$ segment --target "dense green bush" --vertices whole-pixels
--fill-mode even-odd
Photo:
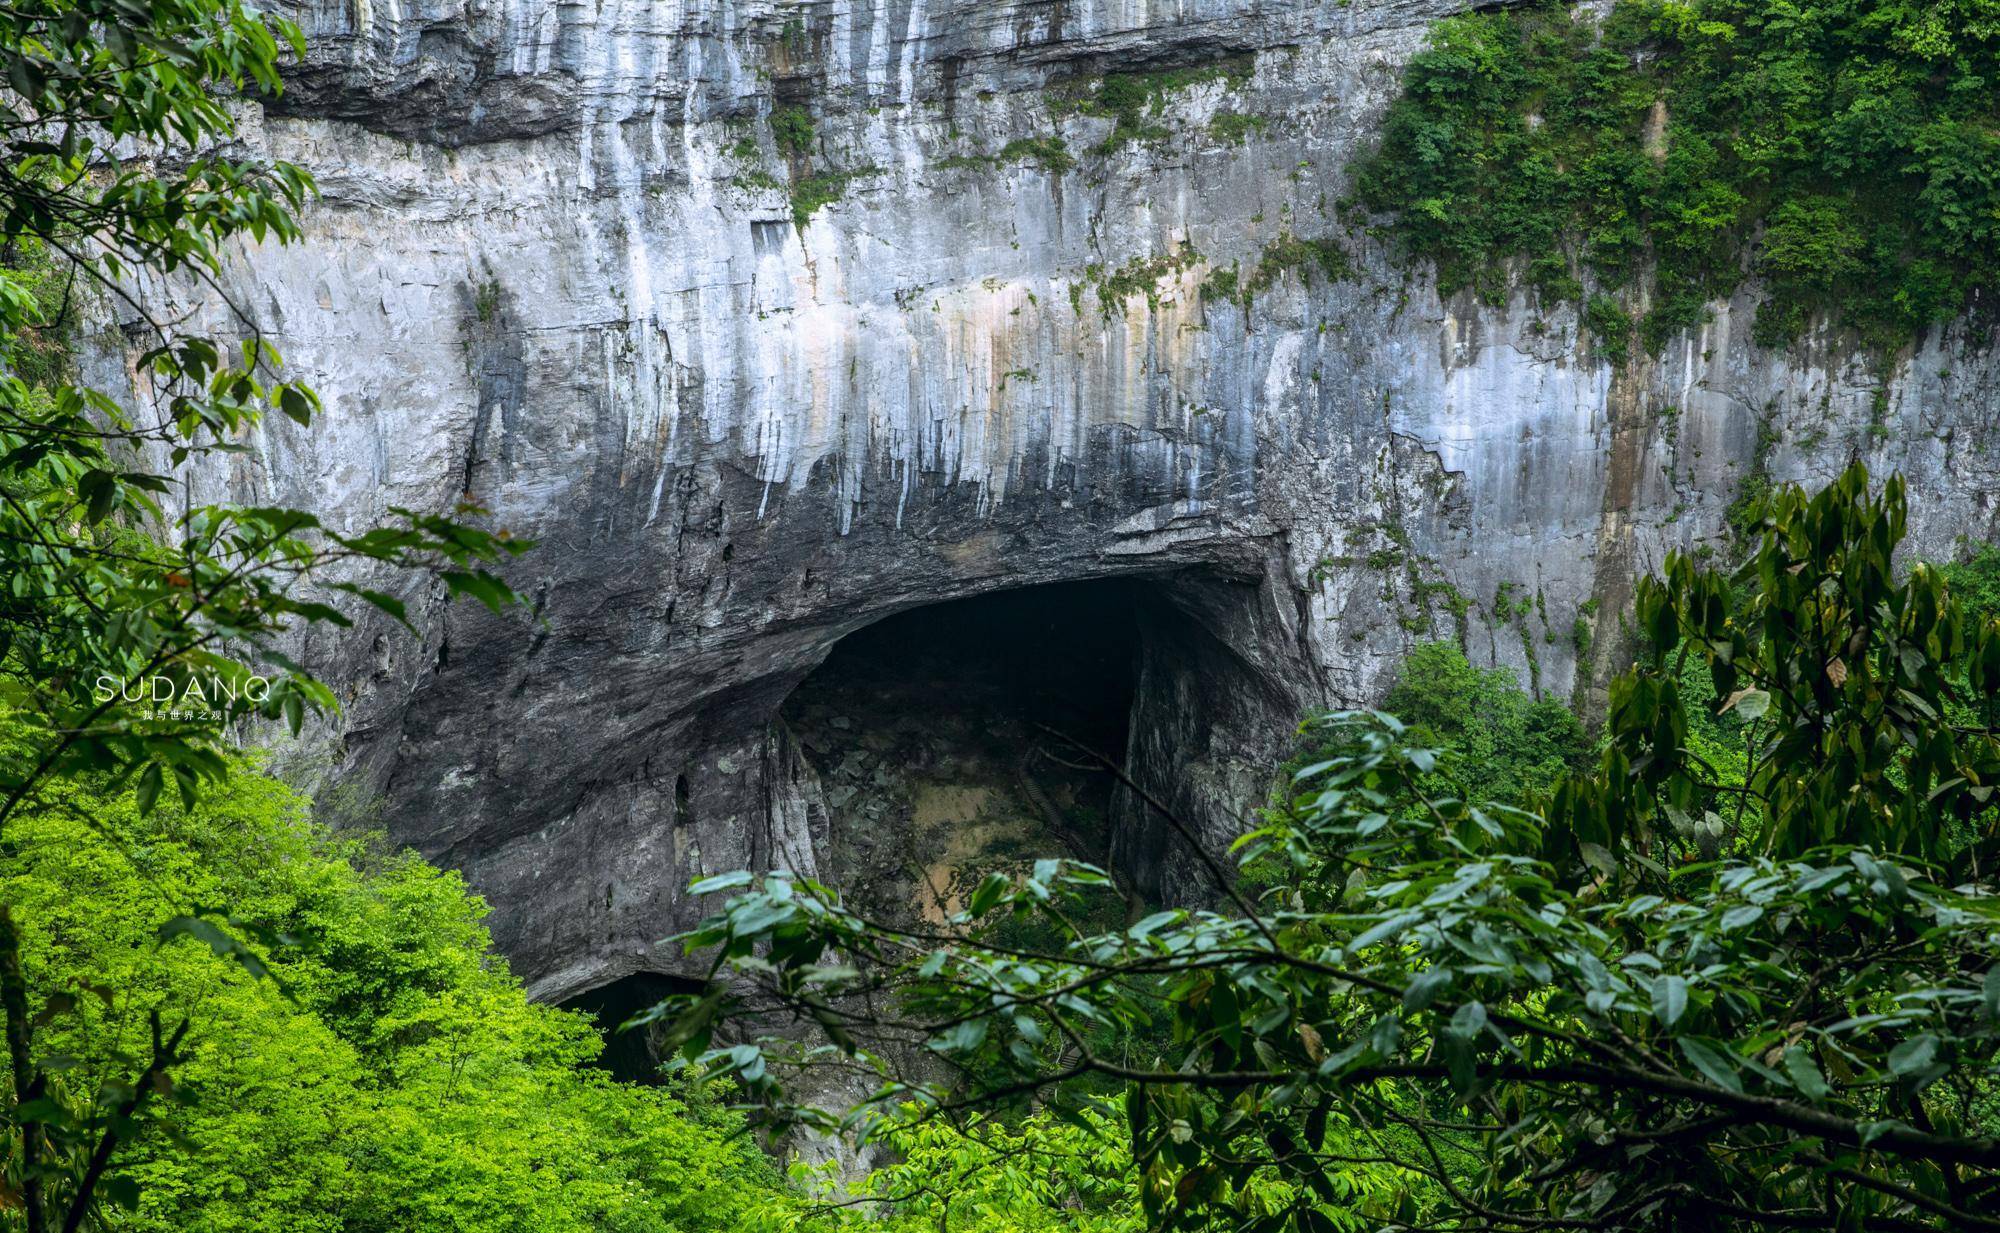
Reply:
[[[592,1065],[602,1041],[587,1017],[532,1003],[488,945],[481,904],[452,872],[314,830],[298,797],[274,780],[240,767],[192,813],[169,805],[141,818],[125,798],[65,788],[58,804],[15,818],[0,856],[0,893],[22,934],[22,961],[36,1012],[49,1012],[35,1047],[79,1100],[131,1070],[118,1056],[143,1049],[149,1011],[193,1020],[184,1062],[170,1073],[177,1101],[155,1102],[122,1159],[140,1206],[115,1226],[138,1233],[520,1233],[642,1233],[770,1227],[798,1220],[802,1207],[733,1117],[684,1092],[618,1084]],[[253,980],[187,936],[155,944],[161,924],[189,907],[227,902],[242,920],[263,922],[292,940],[269,953],[274,980]]]
[[[1080,1117],[1110,1108],[1087,1078],[1123,1082],[1126,1142],[1148,1228],[1316,1233],[1341,1227],[1650,1233],[1988,1229],[2000,1176],[2000,747],[2000,621],[1959,604],[1938,569],[1894,564],[1907,519],[1900,478],[1874,491],[1858,464],[1818,494],[1780,486],[1753,512],[1759,538],[1742,571],[1726,577],[1677,552],[1636,588],[1640,660],[1612,681],[1600,755],[1535,800],[1485,803],[1466,780],[1519,757],[1517,741],[1454,749],[1519,704],[1499,682],[1433,650],[1398,690],[1421,724],[1355,712],[1315,720],[1318,753],[1235,848],[1242,867],[1281,863],[1292,877],[1222,885],[1226,910],[1165,910],[1116,929],[1086,925],[1078,910],[1109,887],[1101,869],[1056,858],[985,880],[944,932],[916,932],[867,919],[827,887],[786,875],[721,875],[702,888],[738,892],[683,940],[731,978],[678,1000],[673,1030],[691,1057],[756,1089],[784,1116],[899,1126],[904,1134],[1031,1095]],[[766,1055],[802,1061],[843,1057],[892,1077],[861,1106],[835,1111],[796,1100]],[[826,1050],[806,1055],[795,1037],[716,1045],[713,1034],[750,987],[758,1014],[782,1004],[826,1025]],[[1699,755],[1691,731],[1710,712],[1734,717],[1715,737],[1744,749],[1732,785]],[[1694,831],[1704,800],[1749,794],[1756,806],[1724,821],[1725,853]],[[1003,924],[1028,919],[1061,939],[1037,953],[999,941]],[[868,1050],[875,1040],[924,1041],[933,1059]],[[1159,1051],[1117,1047],[1165,1020],[1170,1033]],[[1697,669],[1708,692],[1682,692]]]
[[[1520,803],[1552,786],[1564,773],[1582,767],[1592,749],[1582,725],[1571,709],[1556,701],[1530,699],[1509,669],[1475,669],[1455,643],[1437,642],[1417,645],[1406,657],[1383,706],[1413,728],[1419,738],[1442,751],[1438,770],[1461,784],[1478,799]]]
[[[334,1060],[304,1037],[276,1046],[252,1032],[225,1051],[211,1016],[242,1011],[229,995],[184,991],[145,949],[153,936],[197,935],[240,976],[261,976],[266,964],[216,897],[161,912],[173,870],[151,866],[173,849],[136,816],[171,798],[186,812],[231,772],[241,720],[255,712],[299,731],[308,715],[338,709],[333,691],[283,654],[304,627],[352,625],[336,598],[405,622],[404,599],[353,581],[358,560],[404,570],[501,610],[516,597],[488,566],[523,549],[506,531],[475,527],[476,509],[390,509],[382,525],[331,529],[300,509],[205,503],[177,487],[185,465],[245,449],[269,412],[306,426],[320,408],[311,388],[283,378],[281,357],[254,321],[149,311],[132,289],[164,279],[210,284],[247,245],[290,242],[313,183],[299,166],[257,159],[239,139],[240,100],[281,91],[281,65],[306,52],[298,27],[246,0],[49,0],[0,8],[0,304],[0,825],[11,880],[0,902],[0,1014],[8,1055],[0,1096],[0,1228],[69,1232],[105,1224],[107,1199],[126,1209],[182,1204],[155,1228],[319,1227],[283,1209],[295,1192],[359,1222],[377,1217],[366,1207],[414,1202],[379,1161],[356,1174],[382,1183],[349,1195],[337,1170],[345,1146],[363,1151],[375,1121],[328,1131],[336,1150],[291,1156],[299,1141],[254,1123],[260,1100],[295,1054],[307,1083],[284,1098],[315,1092],[313,1066]],[[244,1157],[231,1171],[196,1148],[151,1168],[161,1187],[142,1195],[135,1136],[151,1133],[204,1039],[204,1059],[267,1067],[235,1093],[222,1071],[215,1086],[252,1115],[213,1140]],[[112,391],[89,386],[73,361],[69,339],[83,306],[117,301],[134,356]],[[326,1003],[327,1024],[351,1028],[382,1007],[362,989],[350,1008]],[[438,1102],[428,1124],[447,1124],[449,1108]],[[92,862],[126,854],[129,868]]]
[[[1089,1110],[1062,1119],[1041,1113],[1005,1120],[975,1114],[962,1124],[926,1122],[896,1129],[885,1142],[898,1159],[845,1188],[854,1197],[847,1201],[885,1219],[877,1226],[896,1231],[979,1230],[988,1233],[1144,1233],[1137,1176],[1115,1108],[1112,1115]],[[829,1201],[840,1202],[843,1188],[829,1170],[820,1170],[816,1187]]]
[[[1379,148],[1356,165],[1359,201],[1393,217],[1406,252],[1435,262],[1442,291],[1472,286],[1490,300],[1504,293],[1507,263],[1519,260],[1548,299],[1581,300],[1585,272],[1606,287],[1645,290],[1641,336],[1650,347],[1705,318],[1706,305],[1755,270],[1766,286],[1756,334],[1767,345],[1791,339],[1817,311],[1859,330],[1870,345],[1888,350],[1961,310],[1972,290],[2000,283],[2000,25],[1988,0],[1948,4],[1843,0],[1620,0],[1605,18],[1548,2],[1451,18],[1434,27],[1430,47],[1411,62]]]
[[[1948,564],[1942,567],[1945,579],[1953,594],[1969,613],[1982,617],[2000,616],[2000,546],[1982,545],[1967,561]]]

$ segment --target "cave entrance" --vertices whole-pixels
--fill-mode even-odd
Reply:
[[[660,973],[638,972],[588,991],[560,1004],[562,1008],[591,1015],[604,1039],[603,1048],[595,1064],[619,1081],[647,1085],[663,1085],[667,1079],[661,1068],[664,1061],[657,1030],[648,1027],[621,1032],[620,1027],[633,1016],[673,994],[698,993],[704,988],[702,981]]]
[[[780,725],[802,751],[813,782],[802,786],[825,816],[831,868],[821,871],[874,911],[912,911],[937,921],[957,910],[978,880],[991,870],[1049,855],[1071,855],[1109,868],[1131,912],[1162,890],[1162,850],[1174,843],[1093,753],[1109,759],[1165,798],[1179,797],[1171,778],[1212,752],[1215,717],[1242,717],[1229,699],[1270,695],[1218,630],[1253,627],[1259,587],[1204,575],[1182,574],[1049,584],[930,605],[885,618],[844,637],[781,707]]]
[[[841,884],[864,889],[877,909],[914,909],[935,921],[958,909],[976,878],[1011,861],[1066,854],[1105,866],[1109,860],[1119,784],[1093,754],[1124,764],[1140,669],[1141,609],[1164,602],[1154,582],[1103,580],[1043,585],[920,607],[889,617],[844,637],[783,705],[781,720],[815,772]]]
[[[757,784],[764,794],[766,845],[780,820],[808,837],[801,847],[766,847],[748,858],[758,868],[809,868],[853,905],[877,919],[940,922],[958,910],[988,872],[1021,870],[1039,858],[1068,855],[1108,869],[1121,893],[1094,896],[1080,925],[1110,928],[1163,903],[1213,902],[1221,890],[1190,844],[1192,833],[1220,864],[1290,748],[1302,705],[1314,700],[1314,675],[1282,592],[1258,579],[1189,567],[1171,572],[1025,587],[909,609],[845,634],[782,702],[768,732],[761,764],[735,763],[725,773]],[[617,1031],[618,1025],[669,994],[699,990],[700,981],[639,971],[564,1002],[593,1016],[607,1039],[599,1065],[626,1082],[664,1082],[657,1033]],[[680,827],[705,804],[697,777],[683,770],[672,783],[671,820]],[[1175,827],[1094,755],[1107,759],[1187,827]],[[732,819],[755,848],[759,820],[746,810]]]

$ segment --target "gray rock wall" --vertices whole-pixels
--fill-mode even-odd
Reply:
[[[1657,356],[1613,368],[1582,338],[1572,310],[1440,300],[1428,278],[1337,215],[1348,161],[1362,148],[1442,0],[602,0],[344,0],[296,7],[313,49],[282,103],[246,117],[246,145],[311,168],[322,187],[300,245],[243,253],[225,287],[327,401],[328,415],[308,432],[274,419],[234,471],[197,477],[203,491],[302,504],[357,526],[395,505],[444,509],[465,493],[541,544],[514,575],[535,613],[501,620],[412,594],[421,641],[378,628],[308,646],[350,699],[332,748],[345,799],[372,798],[394,836],[464,870],[493,903],[495,937],[540,994],[558,998],[673,959],[652,944],[700,914],[680,889],[705,871],[822,860],[796,751],[771,721],[786,694],[845,632],[913,605],[1048,581],[1185,569],[1250,597],[1220,611],[1192,593],[1186,605],[1241,673],[1189,721],[1190,658],[1150,644],[1152,745],[1135,744],[1135,765],[1200,812],[1247,785],[1297,705],[1369,700],[1413,641],[1450,636],[1543,693],[1589,701],[1616,659],[1615,619],[1635,577],[1674,547],[1722,543],[1723,512],[1749,474],[1825,478],[1854,455],[1911,477],[1918,547],[1934,555],[1993,529],[1996,384],[1990,332],[1964,325],[1901,359],[1889,381],[1830,332],[1779,355],[1749,342],[1750,292]],[[1149,137],[1101,151],[1114,122],[1067,106],[1106,71],[1171,70],[1206,79],[1162,94]],[[1218,270],[1250,283],[1274,243],[1336,240],[1357,271],[1336,281],[1310,265],[1275,270],[1248,302],[1199,293]],[[223,333],[239,329],[216,299],[176,284],[143,291]],[[1076,163],[1065,170],[1000,156],[1010,141],[1061,136]],[[789,106],[811,114],[812,142],[781,150],[766,118]],[[790,192],[840,176],[838,198],[795,225]],[[1212,122],[1251,116],[1240,143]]]

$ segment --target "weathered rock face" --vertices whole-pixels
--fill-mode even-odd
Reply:
[[[515,573],[533,618],[497,619],[415,595],[421,642],[382,629],[308,648],[353,700],[336,747],[341,799],[373,798],[394,836],[462,869],[493,902],[495,937],[540,994],[559,998],[676,961],[655,943],[699,914],[681,891],[691,877],[743,865],[839,868],[820,770],[777,717],[787,697],[843,635],[909,607],[1036,584],[1123,576],[1155,580],[1139,612],[1130,753],[1134,774],[1205,827],[1225,829],[1301,706],[1368,699],[1413,640],[1458,636],[1476,660],[1510,665],[1538,691],[1588,700],[1609,669],[1631,580],[1671,547],[1722,541],[1725,508],[1749,476],[1824,477],[1855,454],[1911,477],[1918,549],[1934,555],[1992,528],[2000,379],[1985,332],[1965,325],[1901,358],[1890,379],[1830,334],[1781,355],[1750,344],[1750,292],[1657,356],[1616,368],[1592,352],[1571,311],[1450,301],[1337,212],[1346,174],[1442,0],[649,0],[345,0],[297,8],[314,50],[289,94],[245,128],[253,147],[309,166],[322,187],[301,245],[246,254],[226,286],[331,408],[310,432],[271,422],[235,473],[200,477],[207,488],[310,506],[357,526],[395,505],[445,509],[464,492],[541,545]],[[1114,119],[1067,106],[1105,72],[1162,71],[1135,140],[1117,140]],[[1155,819],[1127,798],[1119,844],[1156,886],[1191,876]],[[1337,279],[1285,241],[1328,239],[1347,251],[1353,272]],[[180,287],[150,288],[229,334],[221,305]],[[812,120],[780,145],[768,117],[794,107]],[[1075,165],[1016,145],[1061,136]],[[1237,295],[1199,290],[1232,269]]]

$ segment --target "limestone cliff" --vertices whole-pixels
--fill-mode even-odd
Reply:
[[[330,408],[311,431],[272,421],[233,474],[201,477],[216,492],[302,504],[357,525],[392,505],[446,508],[464,493],[542,545],[519,566],[533,619],[498,619],[412,595],[421,642],[378,629],[309,649],[351,699],[337,749],[342,799],[374,799],[393,835],[464,871],[494,903],[497,940],[542,995],[561,998],[675,960],[653,944],[699,914],[682,892],[690,877],[747,864],[840,868],[824,787],[778,712],[844,634],[909,607],[1039,583],[1144,578],[1129,749],[1136,776],[1219,833],[1302,706],[1368,700],[1413,640],[1451,636],[1542,692],[1587,701],[1611,664],[1631,579],[1673,547],[1723,543],[1723,511],[1748,476],[1827,477],[1853,455],[1911,477],[1918,548],[1936,554],[1992,530],[2000,379],[1986,332],[1962,325],[1898,360],[1891,380],[1827,331],[1782,354],[1750,343],[1750,288],[1700,330],[1619,367],[1594,354],[1571,311],[1448,300],[1341,206],[1346,173],[1443,0],[344,0],[294,7],[313,48],[285,97],[245,126],[256,152],[306,164],[321,184],[302,245],[243,254],[227,286]],[[1130,794],[1122,803],[1127,864],[1157,886],[1187,874]],[[164,285],[146,293],[233,333],[220,303]]]

